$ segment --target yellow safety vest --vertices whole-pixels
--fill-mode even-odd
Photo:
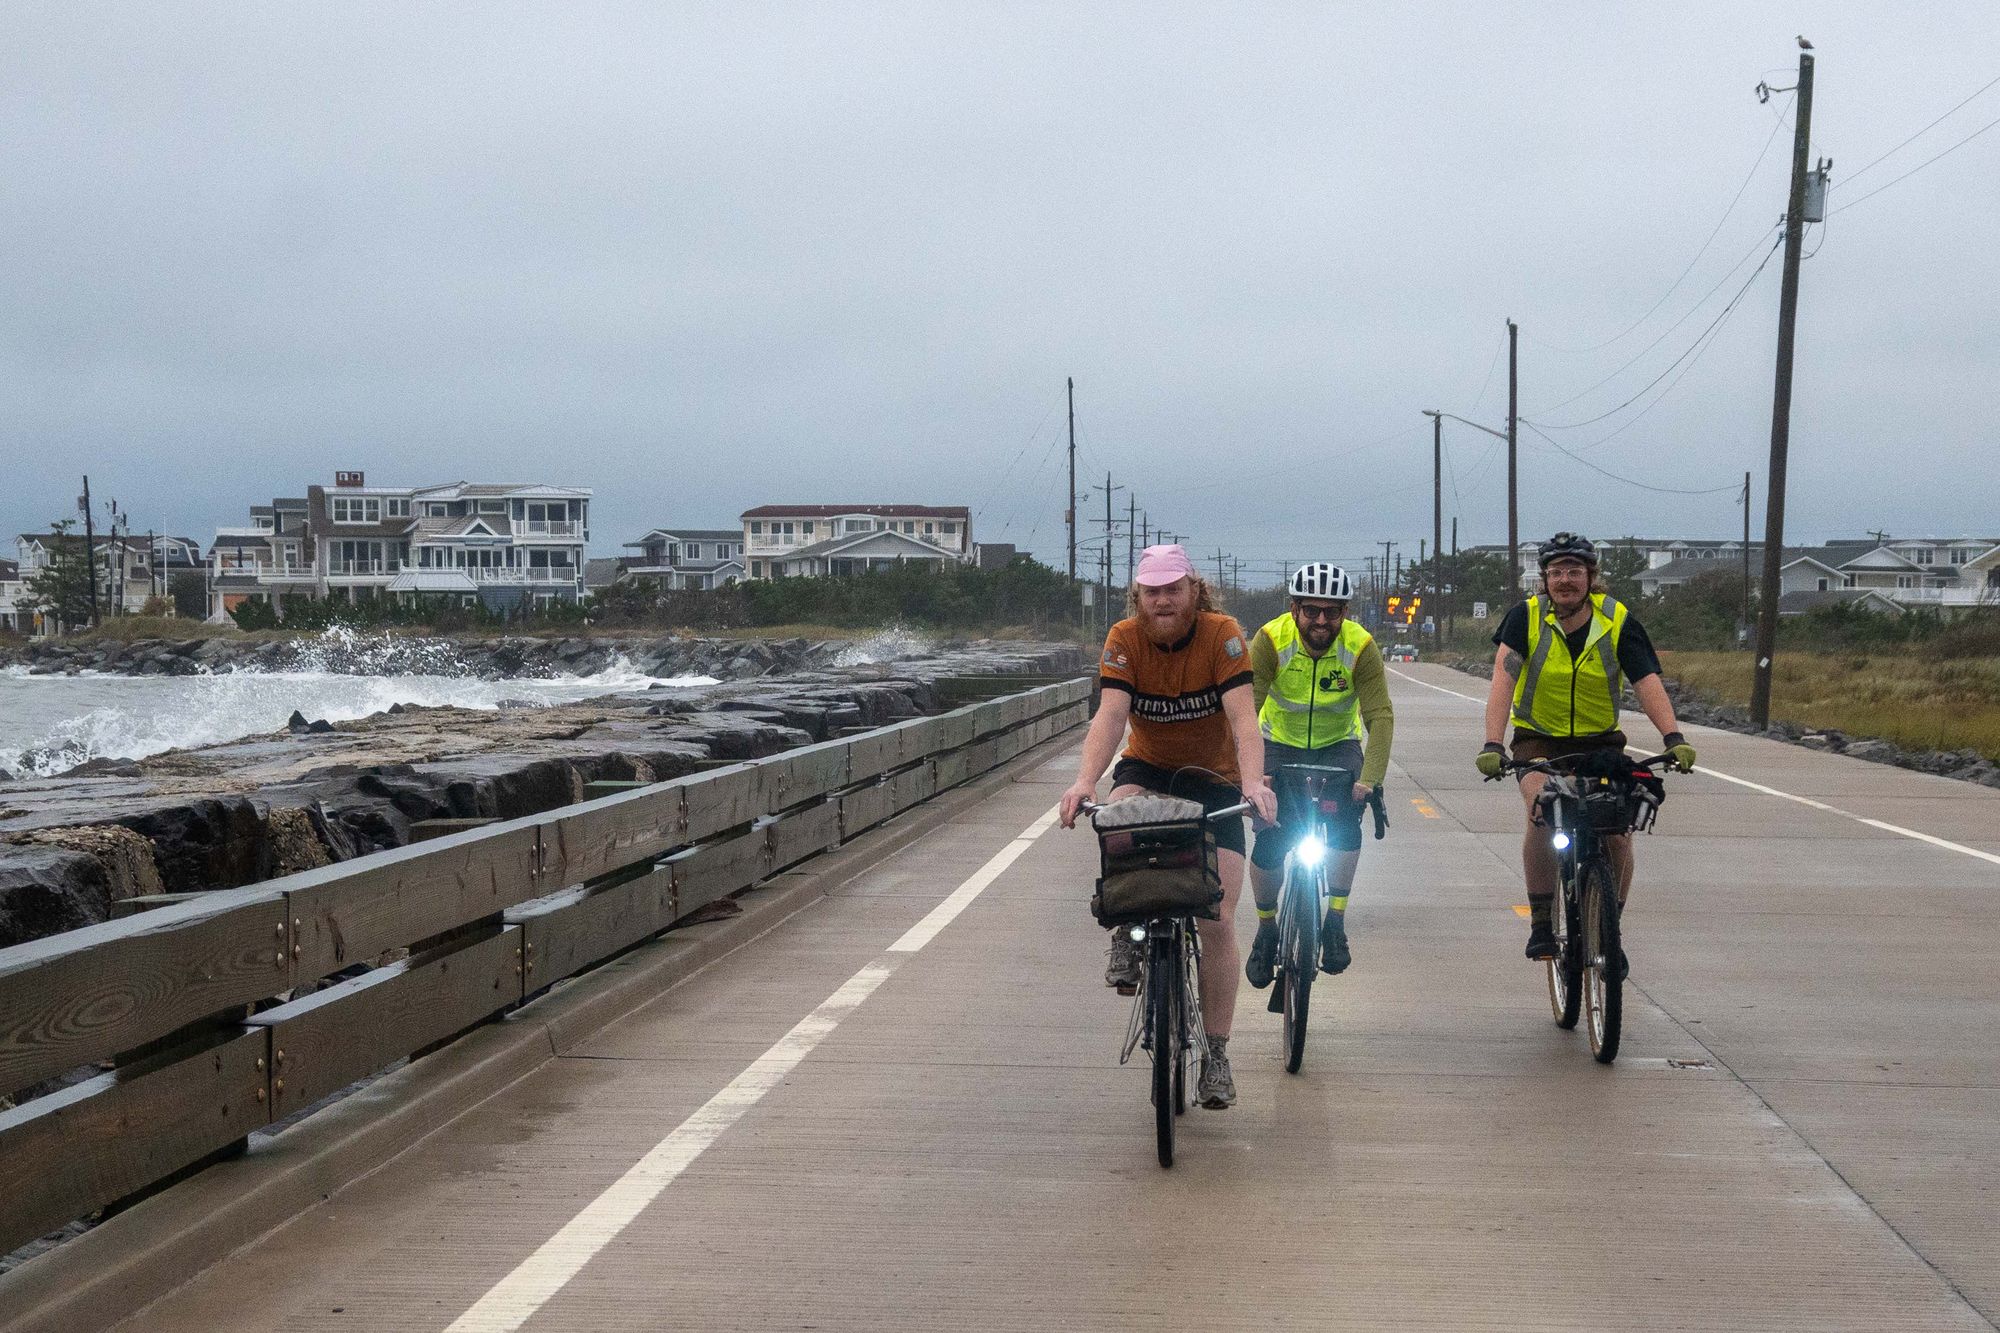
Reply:
[[[1315,659],[1304,651],[1296,623],[1288,611],[1261,627],[1277,651],[1278,669],[1259,713],[1260,731],[1265,738],[1294,748],[1319,749],[1363,734],[1353,670],[1359,654],[1373,645],[1372,635],[1355,620],[1345,619],[1326,656]]]
[[[1514,725],[1549,736],[1568,737],[1606,733],[1619,727],[1619,701],[1622,683],[1617,650],[1628,615],[1627,608],[1607,593],[1591,593],[1592,619],[1583,651],[1573,659],[1558,619],[1538,595],[1526,599],[1528,656],[1515,687],[1512,715]]]

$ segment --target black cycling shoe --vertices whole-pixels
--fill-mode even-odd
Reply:
[[[1345,971],[1352,961],[1342,914],[1329,911],[1323,922],[1321,933],[1320,970],[1331,975],[1337,975]]]
[[[1263,990],[1271,985],[1274,977],[1275,956],[1279,941],[1275,920],[1260,919],[1257,931],[1247,957],[1245,967],[1245,978],[1254,989]]]
[[[1557,955],[1557,945],[1550,923],[1537,921],[1532,923],[1530,936],[1526,946],[1526,956],[1529,960],[1540,961],[1554,959]]]

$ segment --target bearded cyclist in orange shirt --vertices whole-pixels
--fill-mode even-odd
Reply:
[[[1264,748],[1253,700],[1254,677],[1243,632],[1234,618],[1222,613],[1181,545],[1149,546],[1138,563],[1128,601],[1130,614],[1111,628],[1100,659],[1100,705],[1084,742],[1077,779],[1061,799],[1062,826],[1073,827],[1080,804],[1092,798],[1130,723],[1131,739],[1112,774],[1113,801],[1148,791],[1197,801],[1211,812],[1248,801],[1260,820],[1275,821],[1277,802],[1263,771]],[[1233,919],[1244,871],[1245,836],[1241,817],[1214,821],[1223,894],[1219,919],[1198,922],[1204,960],[1199,985],[1208,1052],[1198,1084],[1198,1098],[1206,1109],[1226,1109],[1237,1097],[1226,1051],[1240,974]],[[1124,931],[1114,931],[1105,982],[1128,992],[1139,980],[1141,949]]]

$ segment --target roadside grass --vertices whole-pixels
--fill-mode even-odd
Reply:
[[[1945,750],[1972,749],[2000,761],[2000,656],[1938,658],[1922,653],[1781,652],[1773,672],[1772,717],[1806,726],[1835,729],[1856,737],[1880,738],[1911,747]],[[1750,696],[1752,661],[1749,653],[1662,651],[1665,673],[1716,701],[1746,706]]]

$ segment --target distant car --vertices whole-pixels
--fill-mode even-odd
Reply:
[[[1389,652],[1389,659],[1395,661],[1416,662],[1419,658],[1419,650],[1414,645],[1401,643],[1392,645]]]

